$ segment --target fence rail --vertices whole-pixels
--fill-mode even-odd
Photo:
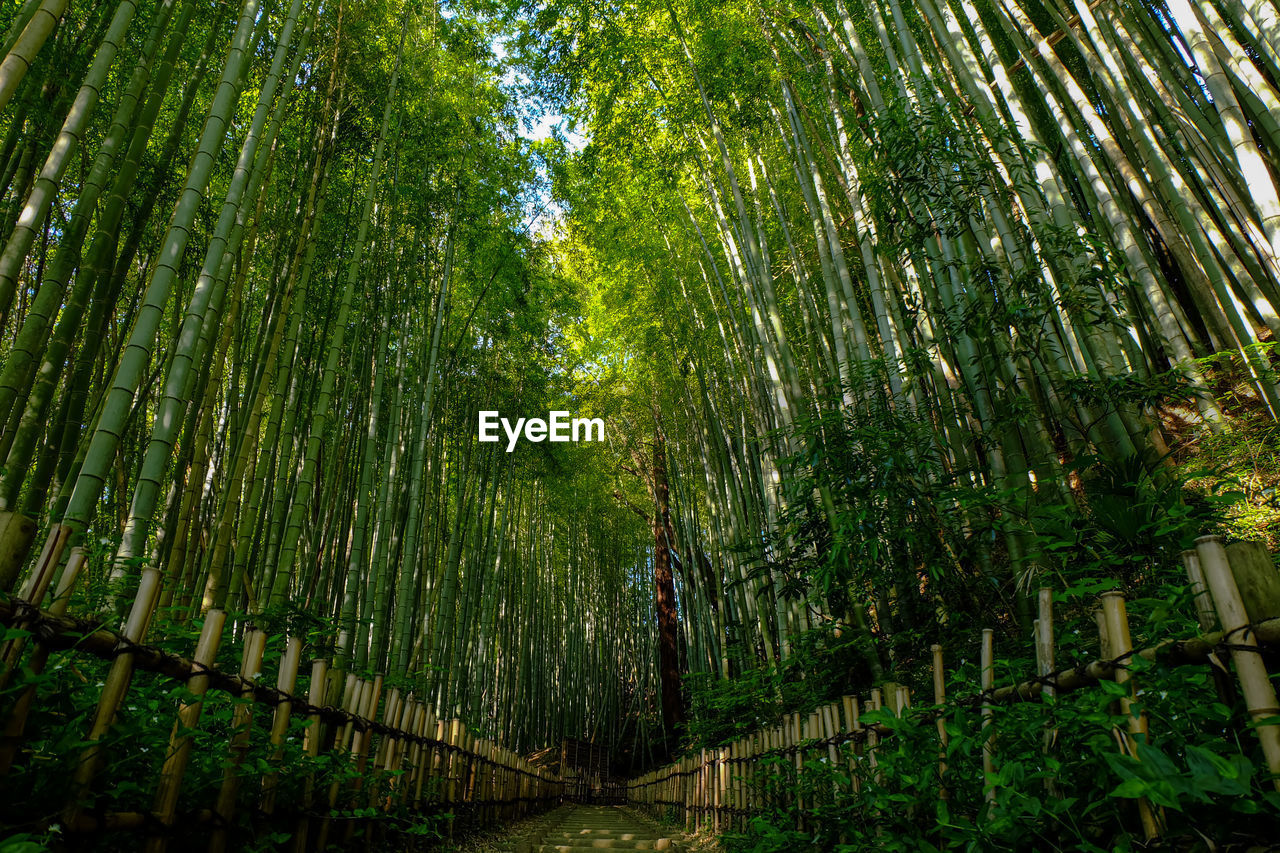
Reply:
[[[255,627],[246,629],[239,672],[225,672],[212,665],[227,622],[225,612],[208,610],[192,657],[186,658],[128,638],[143,635],[134,624],[117,633],[95,621],[65,615],[66,596],[85,558],[74,549],[51,607],[46,611],[32,602],[42,600],[50,580],[32,579],[21,597],[0,601],[0,624],[20,630],[0,650],[0,690],[10,683],[23,660],[29,675],[42,673],[52,652],[69,651],[113,663],[100,698],[98,716],[113,717],[124,691],[107,700],[123,659],[127,675],[138,669],[186,684],[187,698],[177,713],[150,810],[103,812],[88,808],[104,753],[95,736],[79,759],[61,824],[71,834],[134,829],[145,835],[145,850],[165,851],[178,828],[208,823],[208,850],[228,850],[243,762],[248,754],[255,707],[270,707],[269,741],[272,750],[256,807],[260,816],[284,819],[294,833],[294,850],[324,849],[333,841],[351,840],[361,824],[367,830],[397,810],[420,816],[448,813],[450,834],[457,823],[485,825],[518,818],[553,807],[565,797],[565,784],[556,773],[531,764],[510,750],[469,732],[460,719],[438,719],[426,704],[394,687],[385,691],[382,676],[366,679],[332,670],[327,660],[312,661],[308,695],[295,695],[303,649],[301,638],[287,637],[279,659],[275,685],[261,683],[267,636]],[[177,807],[205,696],[213,689],[243,700],[235,706],[222,782],[214,803],[193,813],[179,814]],[[335,776],[326,789],[317,770],[308,770],[300,801],[278,803],[280,765],[287,743],[300,737],[302,751],[312,760],[327,752],[356,772]],[[24,742],[26,723],[37,697],[35,678],[11,691],[17,697],[0,711],[0,779],[8,773]],[[309,722],[302,734],[289,720],[305,716]]]
[[[1113,592],[1102,595],[1097,616],[1102,658],[1063,670],[1054,667],[1052,592],[1041,589],[1034,637],[1038,674],[1020,682],[996,688],[993,682],[992,630],[983,631],[980,644],[981,693],[959,707],[979,714],[983,733],[993,733],[993,706],[1036,699],[1042,693],[1060,694],[1092,687],[1107,679],[1130,686],[1120,711],[1129,717],[1128,730],[1115,733],[1121,751],[1134,755],[1133,742],[1146,737],[1147,719],[1131,704],[1136,686],[1128,664],[1134,657],[1177,664],[1232,661],[1249,716],[1256,722],[1280,714],[1275,691],[1266,671],[1262,652],[1265,646],[1280,646],[1280,576],[1262,546],[1255,543],[1224,544],[1220,537],[1207,535],[1181,556],[1193,589],[1202,636],[1162,642],[1147,648],[1133,650],[1123,595]],[[865,712],[886,710],[899,717],[911,704],[911,691],[900,684],[884,684],[864,698],[848,695],[806,714],[789,714],[781,724],[755,732],[723,747],[701,750],[672,764],[633,779],[626,784],[626,801],[658,817],[676,817],[690,831],[705,827],[717,833],[740,828],[769,804],[758,783],[764,779],[766,759],[793,761],[798,772],[808,758],[823,757],[835,767],[841,760],[840,747],[854,743],[864,767],[875,768],[878,743],[894,734],[893,727],[863,722]],[[937,725],[939,796],[946,797],[945,774],[959,771],[946,766],[947,733],[942,720],[948,708],[942,648],[934,645],[930,678],[936,712],[917,715],[921,725]],[[1254,726],[1272,782],[1280,791],[1280,725]],[[983,774],[993,774],[997,758],[992,736],[983,738]],[[1152,839],[1161,832],[1150,807],[1139,801],[1145,835]],[[986,800],[994,799],[995,789],[984,783]],[[856,798],[860,783],[855,776],[852,791]]]

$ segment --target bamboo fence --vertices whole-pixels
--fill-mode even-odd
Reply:
[[[246,629],[239,671],[231,674],[212,666],[227,620],[223,611],[209,610],[191,659],[128,640],[129,628],[118,634],[92,621],[65,615],[65,597],[57,596],[48,611],[33,605],[47,591],[32,587],[23,591],[31,597],[0,601],[0,623],[24,632],[1,649],[0,689],[10,680],[25,655],[27,669],[39,673],[53,652],[66,651],[112,660],[124,654],[132,656],[133,668],[186,684],[187,691],[171,733],[150,811],[106,812],[89,809],[95,776],[104,776],[105,755],[92,745],[80,759],[60,824],[72,835],[129,829],[138,832],[140,849],[163,852],[177,835],[207,825],[207,849],[213,853],[237,847],[233,834],[239,784],[248,777],[261,780],[255,816],[292,829],[295,851],[318,850],[383,830],[392,815],[447,816],[447,833],[517,819],[557,806],[566,792],[558,775],[491,741],[471,734],[460,719],[439,720],[425,703],[395,688],[384,690],[382,676],[369,679],[337,672],[323,659],[311,661],[308,695],[295,695],[304,642],[289,636],[280,655],[275,686],[261,683],[266,634],[253,628]],[[209,807],[181,815],[176,809],[206,694],[217,690],[242,700],[234,708],[221,786]],[[34,682],[17,692],[17,700],[0,709],[0,778],[6,775],[21,750],[27,718],[37,696]],[[302,798],[283,803],[277,795],[285,748],[296,740],[304,756]],[[268,771],[243,768],[255,725],[269,733]],[[62,584],[71,584],[82,554],[74,553]],[[322,789],[320,756],[328,754],[324,774],[335,781]],[[256,713],[266,707],[271,719],[258,721]],[[306,718],[307,726],[289,726],[294,718]]]
[[[1124,598],[1119,592],[1103,594],[1097,615],[1102,658],[1067,669],[1055,669],[1051,590],[1040,590],[1034,636],[1037,664],[1034,678],[1001,687],[994,686],[993,631],[983,630],[978,642],[981,692],[975,702],[960,705],[977,714],[982,733],[983,798],[994,803],[999,754],[994,725],[994,706],[1089,688],[1106,679],[1131,687],[1119,706],[1128,719],[1127,729],[1115,733],[1120,750],[1135,756],[1134,742],[1147,737],[1147,721],[1131,700],[1138,690],[1128,664],[1135,657],[1175,664],[1232,661],[1246,709],[1253,722],[1280,714],[1280,706],[1260,653],[1262,646],[1280,646],[1280,575],[1263,547],[1254,542],[1225,545],[1219,536],[1205,536],[1181,556],[1195,595],[1198,621],[1204,633],[1200,637],[1162,642],[1144,649],[1132,649]],[[808,713],[791,713],[776,725],[752,733],[723,747],[702,750],[627,782],[627,802],[657,818],[683,822],[686,831],[722,832],[743,827],[770,805],[762,784],[780,760],[801,769],[807,761],[846,762],[851,775],[852,795],[857,797],[862,779],[876,774],[879,742],[894,733],[893,727],[863,721],[864,712],[886,710],[899,717],[911,704],[911,690],[893,682],[870,690],[867,697],[848,695]],[[961,768],[946,766],[947,732],[942,722],[947,699],[941,646],[933,646],[930,677],[935,711],[915,718],[938,730],[938,798],[950,798],[946,780]],[[1253,726],[1271,781],[1280,791],[1280,725]],[[1161,814],[1144,800],[1139,800],[1139,813],[1145,836],[1155,839],[1161,832]],[[1046,750],[1053,743],[1054,731],[1045,727]]]

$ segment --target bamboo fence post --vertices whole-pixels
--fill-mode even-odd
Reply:
[[[462,721],[458,719],[453,719],[448,722],[449,733],[447,742],[449,746],[448,757],[445,770],[446,788],[445,802],[450,808],[451,815],[448,832],[449,839],[453,839],[457,808],[452,808],[457,802],[460,786],[458,775],[461,771],[461,759],[458,748],[462,739]]]
[[[822,711],[822,738],[827,741],[827,759],[830,766],[833,770],[837,767],[839,759],[837,741],[839,729],[838,723],[839,715],[839,707],[837,703],[831,703],[823,706]],[[833,796],[838,794],[838,787],[833,779]]]
[[[489,809],[492,821],[501,823],[506,817],[506,806],[504,793],[506,785],[506,761],[503,749],[496,742],[490,742],[490,749],[491,762],[490,771],[490,788],[489,797],[491,801]]]
[[[867,728],[867,752],[869,764],[873,772],[873,778],[878,785],[881,780],[881,774],[878,769],[877,752],[879,736],[874,727],[874,725]],[[873,712],[882,710],[882,694],[880,688],[873,688],[870,693],[871,697],[870,706]]]
[[[815,742],[821,738],[821,713],[815,710],[808,715],[805,727],[805,737],[807,741]],[[818,744],[814,743],[808,751],[809,760],[816,760],[820,757]],[[815,808],[821,804],[816,794],[811,804],[811,808]]]
[[[803,729],[804,719],[802,715],[798,713],[789,714],[787,725],[785,730],[787,747],[793,758],[797,782],[800,779],[804,762],[802,744],[804,737]],[[797,805],[796,828],[801,830],[805,829],[804,811],[807,805],[805,798],[797,797]]]
[[[1262,543],[1253,541],[1238,541],[1225,546],[1228,564],[1250,623],[1255,625],[1274,617],[1280,617],[1280,575]]]
[[[65,524],[58,524],[50,529],[40,553],[26,582],[21,589],[19,597],[33,605],[39,606],[47,589],[51,585],[54,574],[73,533],[72,526]],[[7,559],[18,555],[7,553],[0,556]],[[5,567],[0,564],[0,576],[4,573]],[[13,567],[15,575],[21,567]],[[5,685],[0,681],[0,689]],[[27,552],[24,546],[22,553]]]
[[[512,750],[504,748],[503,752],[505,765],[505,782],[503,790],[503,798],[506,802],[503,811],[504,816],[507,821],[519,820],[523,794],[522,790],[524,763]]]
[[[20,589],[17,598],[38,609],[56,572],[57,559],[49,559],[49,553],[57,541],[51,537],[47,542],[34,570]],[[18,664],[28,641],[25,637],[19,637],[5,643],[0,649],[0,691],[7,687],[12,675],[19,670]],[[17,619],[10,626],[19,629],[25,628],[28,619]],[[82,567],[84,560],[84,553],[82,548],[72,548],[72,555],[79,549]],[[63,539],[57,548],[59,556],[66,543]],[[71,576],[76,578],[79,569]],[[0,590],[5,588],[0,583]]]
[[[728,753],[725,759],[726,775],[725,826],[728,831],[736,828],[741,804],[741,796],[739,779],[742,742],[739,738],[728,745]]]
[[[429,759],[429,766],[416,794],[418,801],[422,796],[422,783],[427,779],[437,780],[437,790],[428,790],[428,796],[434,801],[437,796],[442,803],[447,796],[447,773],[449,752],[447,746],[449,724],[444,720],[434,720],[434,742]]]
[[[700,769],[699,773],[700,793],[699,803],[700,807],[699,820],[699,831],[705,830],[708,820],[714,805],[714,781],[715,773],[713,752],[703,748],[700,752]]]
[[[375,769],[381,766],[385,768],[393,751],[396,737],[395,733],[401,712],[401,695],[398,687],[393,687],[387,694],[383,715],[383,723],[391,728],[392,732],[382,737],[376,750],[372,750],[372,762]]]
[[[500,823],[507,820],[509,816],[507,812],[507,756],[506,751],[495,742],[490,749],[493,755],[493,780],[491,794],[494,801],[490,809],[493,813],[493,820]]]
[[[461,757],[463,764],[461,776],[461,795],[462,803],[467,806],[467,815],[470,823],[474,821],[477,783],[480,775],[477,747],[477,740],[472,732],[466,726],[464,721]]]
[[[308,697],[308,703],[317,710],[308,716],[309,723],[304,734],[304,752],[311,760],[319,756],[322,740],[322,723],[318,709],[323,705],[328,673],[327,661],[320,659],[312,660]],[[299,853],[305,851],[311,820],[309,813],[313,807],[315,775],[311,770],[304,779],[303,800],[304,811],[298,822],[295,837],[294,852]]]
[[[364,690],[372,685],[350,673],[347,676],[342,703],[342,708],[348,719],[336,730],[333,747],[333,753],[346,753],[349,761],[351,756],[348,748],[355,724],[357,709],[361,707]],[[321,820],[316,848],[323,850],[327,848],[333,813],[338,805],[341,789],[341,779],[336,777],[329,785],[327,801],[328,808]]]
[[[531,769],[524,766],[524,761],[520,762],[522,772],[518,775],[517,794],[518,799],[515,812],[518,819],[523,817],[531,810],[530,800],[540,795],[541,776],[530,776],[527,771]]]
[[[353,807],[360,801],[360,795],[364,788],[364,778],[368,765],[368,758],[374,734],[372,725],[376,719],[378,707],[380,703],[383,684],[383,675],[378,673],[367,686],[363,702],[358,706],[357,715],[361,719],[353,737],[352,750],[356,764],[356,773],[351,782],[351,793],[350,800]],[[356,828],[356,820],[348,820],[344,832],[344,840],[349,843],[354,836]],[[364,823],[367,829],[369,824],[367,819]]]
[[[852,782],[852,790],[856,794],[861,792],[861,763],[862,745],[861,740],[862,734],[859,713],[858,701],[855,696],[845,695],[842,699],[846,729],[851,738],[849,744],[848,765]]]
[[[372,776],[367,794],[367,802],[370,807],[381,809],[382,793],[381,783],[383,778],[379,773],[379,769],[387,771],[387,765],[395,750],[402,711],[402,703],[399,688],[393,688],[388,692],[383,711],[383,724],[390,730],[380,738],[376,748],[373,747],[371,739],[369,750],[370,758],[366,766],[370,769]],[[370,842],[375,825],[372,820],[366,823],[366,839]]]
[[[487,823],[490,817],[489,807],[491,779],[491,758],[490,745],[487,739],[477,739],[474,745],[475,753],[472,790],[473,811],[479,824],[483,825]]]
[[[412,737],[415,709],[415,702],[411,693],[401,695],[399,689],[395,687],[396,699],[396,711],[390,722],[392,730],[383,747],[380,762],[382,774],[385,780],[385,796],[379,791],[378,800],[383,811],[388,810],[397,788],[396,770],[402,766],[403,758],[411,743],[408,739]]]
[[[1055,662],[1055,636],[1054,631],[1052,590],[1048,588],[1039,588],[1037,597],[1038,617],[1035,621],[1035,648],[1037,664],[1037,675],[1041,682],[1041,694],[1051,701],[1056,697]],[[1043,753],[1047,756],[1051,754],[1057,737],[1057,730],[1052,721],[1054,712],[1051,708],[1050,718],[1046,723],[1043,738]],[[1050,796],[1057,798],[1060,794],[1055,778],[1052,774],[1047,774],[1045,779],[1046,789]]]
[[[721,826],[723,803],[723,791],[722,776],[725,768],[722,748],[712,748],[709,753],[711,760],[711,789],[712,830],[714,834],[719,835],[721,831]]]
[[[352,750],[356,758],[358,774],[354,782],[355,790],[362,788],[363,775],[368,765],[368,759],[374,734],[373,729],[368,725],[376,719],[378,707],[380,703],[384,678],[382,674],[375,674],[373,681],[369,684],[357,712],[358,716],[363,720],[363,725],[357,727],[353,737]]]
[[[683,792],[682,800],[685,808],[685,822],[686,832],[695,832],[696,828],[698,813],[696,808],[699,777],[699,767],[697,758],[690,756],[684,761]]]
[[[411,784],[407,783],[405,787],[405,797],[411,809],[416,812],[421,807],[421,791],[430,770],[430,764],[433,751],[426,741],[434,737],[435,731],[434,715],[425,700],[420,704],[417,734],[422,740],[415,744]]]
[[[419,704],[411,693],[404,698],[397,728],[403,735],[395,739],[384,763],[384,770],[388,775],[388,792],[384,802],[384,810],[390,810],[394,802],[401,797],[404,790],[404,778],[409,771],[404,767],[416,742],[418,724]]]
[[[491,809],[495,821],[502,822],[509,818],[507,801],[508,767],[508,761],[505,750],[497,744],[493,744],[491,750],[494,763],[492,770],[492,788],[491,795],[493,802]]]
[[[37,694],[37,683],[33,677],[9,710],[0,740],[0,778],[7,775],[21,743],[27,717]],[[86,562],[85,551],[80,547],[74,547],[70,553],[67,564],[59,580],[57,591],[49,609],[50,614],[59,616],[65,613],[69,604],[70,594]],[[51,652],[51,648],[37,639],[27,666],[34,677],[43,673]],[[7,674],[17,668],[6,663],[4,671],[0,673],[0,688]],[[13,643],[17,648],[17,657],[21,655],[20,641],[16,639]]]
[[[260,675],[266,640],[265,632],[251,626],[245,630],[239,674],[243,685],[233,712],[232,733],[229,745],[229,754],[214,810],[216,817],[208,848],[209,853],[220,853],[226,849],[227,829],[234,815],[236,799],[239,783],[239,769],[250,748],[250,733],[254,708],[253,693],[254,683]]]
[[[297,674],[301,659],[302,639],[298,637],[288,637],[279,667],[276,688],[276,704],[269,738],[273,749],[269,760],[272,765],[278,764],[283,755],[283,746],[291,717],[293,692],[296,686]],[[279,773],[274,769],[262,779],[261,811],[268,815],[274,812]]]
[[[994,685],[994,661],[993,644],[994,630],[983,628],[980,653],[980,685],[982,698],[981,713],[983,767],[984,779],[983,783],[984,799],[990,805],[994,804],[996,796],[995,788],[989,777],[995,774],[994,755],[994,711],[990,699],[990,693]]]
[[[190,754],[192,739],[191,733],[199,724],[204,695],[207,691],[210,679],[207,673],[212,668],[221,639],[226,617],[225,611],[211,608],[206,614],[193,659],[192,674],[187,682],[187,690],[193,697],[181,706],[171,734],[169,747],[162,769],[154,801],[153,812],[155,818],[165,830],[172,826],[183,778]],[[167,848],[168,836],[163,834],[149,836],[145,845],[146,853],[163,853]]]
[[[949,736],[946,729],[945,700],[945,677],[942,646],[938,644],[931,644],[931,662],[934,703],[937,708],[936,728],[938,733],[939,745],[938,771],[939,785],[939,798],[944,801],[949,799],[949,792],[944,782],[947,767],[946,758],[949,742]]]
[[[434,709],[427,707],[424,723],[424,733],[430,732],[431,743],[423,745],[422,767],[415,784],[413,799],[413,809],[418,812],[421,808],[424,788],[428,780],[435,778],[440,754],[440,745],[443,740],[442,722],[435,719]],[[432,792],[428,788],[428,796]]]
[[[739,828],[745,826],[750,814],[752,799],[751,776],[756,748],[756,733],[752,733],[738,742],[737,757],[737,762],[735,766],[736,806],[735,826]]]
[[[1181,556],[1192,589],[1196,610],[1197,620],[1203,633],[1207,634],[1213,631],[1218,623],[1211,594],[1205,580],[1197,550],[1183,550]]]
[[[1129,684],[1128,694],[1120,698],[1121,712],[1128,716],[1128,734],[1120,733],[1122,750],[1137,759],[1136,744],[1139,739],[1148,740],[1147,721],[1144,713],[1133,709],[1133,698],[1136,694],[1136,685],[1128,668],[1128,661],[1132,656],[1132,644],[1124,597],[1118,590],[1102,594],[1102,607],[1114,660],[1116,660],[1115,679],[1118,685]],[[1146,798],[1139,798],[1138,809],[1145,836],[1149,840],[1160,836],[1162,820]]]
[[[159,571],[148,567],[142,573],[136,594],[120,639],[120,653],[115,656],[99,696],[85,747],[80,756],[70,786],[70,791],[63,817],[65,825],[77,825],[84,799],[88,796],[102,757],[102,739],[111,727],[120,704],[129,687],[133,671],[134,653],[130,646],[143,642],[160,589],[161,579]]]
[[[1224,631],[1224,641],[1230,643],[1231,655],[1246,705],[1253,721],[1260,724],[1255,727],[1274,786],[1280,791],[1280,726],[1267,724],[1266,720],[1280,714],[1280,704],[1260,653],[1256,637],[1248,620],[1247,612],[1230,569],[1225,549],[1220,536],[1206,536],[1196,539],[1196,547],[1202,568]]]
[[[12,511],[0,511],[0,590],[7,593],[18,576],[38,530],[37,522],[28,516]]]
[[[56,537],[50,539],[20,593],[20,597],[34,606],[39,607],[52,583],[61,559],[61,555],[69,541],[70,531],[60,531]]]
[[[410,736],[400,751],[396,762],[391,769],[393,773],[400,771],[392,780],[394,795],[391,803],[397,802],[406,803],[414,788],[420,768],[420,758],[422,751],[421,739],[424,735],[425,705],[413,698],[411,693],[410,702],[409,724],[406,730]]]

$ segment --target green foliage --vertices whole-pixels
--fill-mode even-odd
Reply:
[[[428,812],[416,813],[400,802],[387,812],[369,807],[378,791],[385,792],[401,772],[369,771],[362,775],[346,754],[327,752],[313,758],[303,751],[303,735],[311,721],[292,715],[288,735],[280,747],[269,742],[269,712],[258,705],[236,773],[238,780],[236,817],[230,828],[230,849],[264,851],[291,849],[298,813],[309,784],[318,799],[314,814],[331,816],[339,827],[348,821],[373,818],[374,836],[387,839],[388,849],[400,849],[392,840],[405,836],[439,838],[445,815]],[[64,848],[68,841],[59,821],[68,793],[67,783],[84,748],[97,697],[96,685],[105,677],[108,664],[89,657],[57,653],[39,677],[24,669],[0,695],[0,707],[6,707],[31,685],[36,691],[22,752],[0,786],[0,824],[18,832],[0,842],[0,850],[15,853]],[[92,807],[107,812],[145,811],[151,807],[159,774],[179,706],[195,698],[185,686],[139,673],[103,745],[109,764],[101,775]],[[232,714],[246,701],[217,692],[204,695],[199,726],[186,732],[194,740],[177,810],[179,816],[198,813],[216,801],[232,753],[227,746],[236,731]],[[139,834],[131,830],[77,837],[75,849],[106,851],[138,850]],[[277,814],[268,818],[258,811],[263,777],[275,773]],[[336,783],[346,792],[331,811],[324,804],[330,785]],[[178,838],[205,839],[208,828],[179,826]],[[229,642],[223,656],[237,660],[241,651]],[[428,785],[423,794],[429,800],[436,792]],[[350,794],[357,779],[362,794]]]
[[[765,805],[763,811],[724,837],[725,849],[734,853],[783,853],[787,851],[1043,850],[1086,851],[1146,849],[1134,800],[1142,796],[1162,810],[1164,849],[1215,849],[1211,846],[1265,841],[1280,816],[1280,797],[1255,770],[1262,758],[1252,740],[1240,740],[1230,723],[1232,711],[1216,700],[1212,682],[1202,667],[1143,667],[1137,675],[1144,687],[1134,708],[1150,717],[1151,741],[1138,740],[1135,758],[1117,753],[1116,732],[1126,730],[1129,721],[1114,704],[1128,689],[1110,682],[1056,699],[997,706],[992,729],[984,731],[978,722],[972,663],[956,671],[947,706],[909,708],[900,718],[887,711],[863,713],[862,723],[887,729],[872,757],[867,744],[842,746],[834,765],[821,747],[809,751],[801,771],[789,757],[765,759],[762,771],[744,779]],[[989,735],[994,746],[995,774],[982,778],[982,749]],[[934,719],[941,712],[949,742],[941,753]],[[1027,660],[998,660],[997,669],[1026,665]]]
[[[720,679],[708,674],[690,674],[685,681],[692,714],[685,731],[687,747],[694,749],[723,745],[743,735],[775,723],[787,712],[809,710],[823,703],[835,700],[848,691],[850,675],[862,666],[861,652],[853,632],[832,630],[813,630],[801,636],[792,653],[780,666],[748,669],[733,679]]]

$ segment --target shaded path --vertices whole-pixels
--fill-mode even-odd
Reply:
[[[675,829],[660,825],[629,810],[618,806],[566,805],[523,826],[517,834],[496,844],[494,849],[519,853],[585,853],[592,850],[664,851],[686,851],[692,848]]]

